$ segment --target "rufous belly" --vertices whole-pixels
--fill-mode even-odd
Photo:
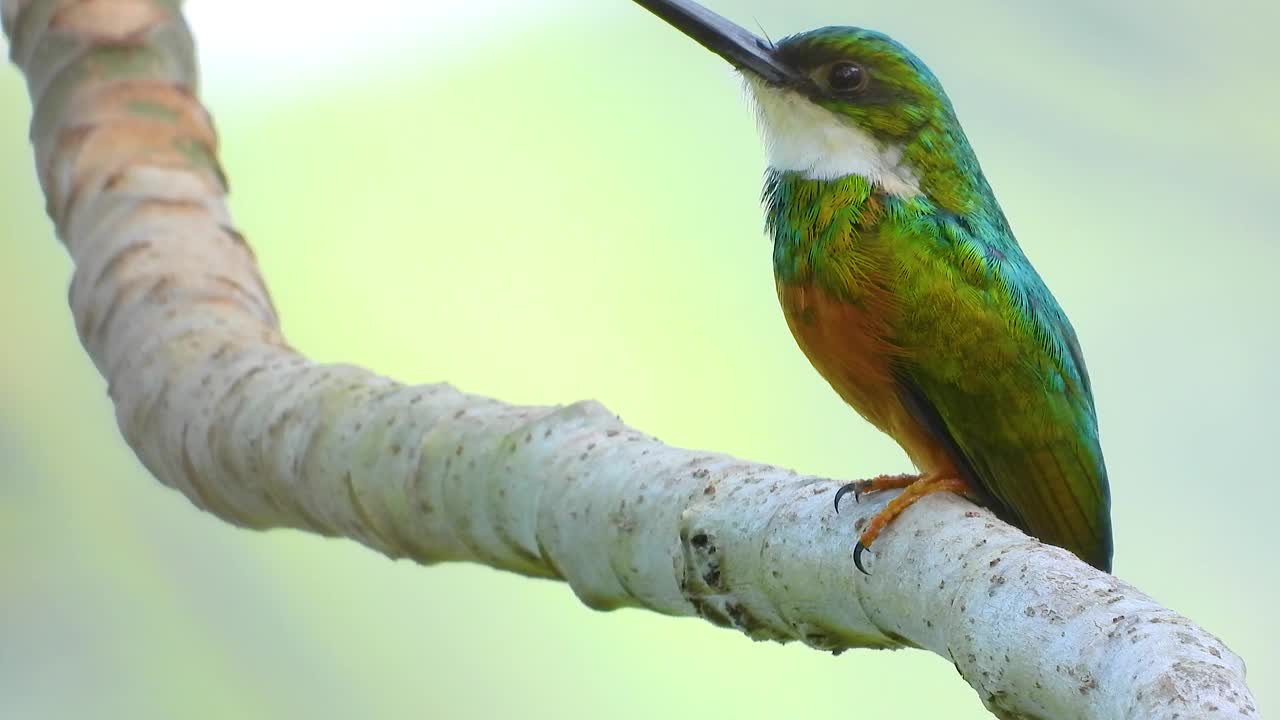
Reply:
[[[893,341],[892,325],[897,308],[890,298],[882,294],[867,294],[861,302],[848,301],[812,284],[790,284],[778,281],[777,290],[786,321],[799,346],[815,368],[843,399],[872,424],[895,439],[904,449],[914,464],[925,474],[955,474],[956,468],[944,444],[910,414],[903,404],[894,372],[894,363],[909,355],[909,349],[898,347]]]

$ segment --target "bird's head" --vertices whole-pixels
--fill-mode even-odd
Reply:
[[[881,33],[852,27],[826,27],[769,42],[689,0],[635,0],[740,70],[757,107],[759,124],[772,170],[798,173],[807,179],[830,180],[857,174],[895,197],[926,197],[940,206],[959,211],[971,208],[985,184],[945,92],[931,71],[909,50]]]

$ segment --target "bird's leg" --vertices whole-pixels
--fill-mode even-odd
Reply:
[[[902,489],[921,479],[922,475],[914,474],[885,474],[870,479],[851,482],[843,486],[837,491],[834,501],[836,511],[839,512],[840,500],[849,493],[853,493],[854,501],[858,502],[862,494],[892,489]]]
[[[920,499],[932,493],[946,491],[962,495],[970,492],[970,487],[962,480],[951,475],[931,474],[923,477],[909,484],[901,494],[894,498],[878,513],[870,521],[860,536],[854,552],[854,565],[865,574],[868,574],[861,562],[862,553],[868,549],[882,531],[905,510]]]

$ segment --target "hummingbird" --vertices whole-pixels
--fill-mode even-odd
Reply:
[[[762,194],[778,298],[789,329],[814,368],[854,410],[901,445],[919,474],[884,475],[842,486],[834,497],[837,512],[843,496],[902,488],[862,529],[852,558],[864,574],[863,554],[894,519],[918,499],[940,491],[965,496],[1042,541],[1066,549],[1094,567],[1110,573],[1113,553],[1109,490],[1089,376],[1073,326],[1019,246],[939,80],[916,55],[882,33],[854,27],[824,27],[770,42],[689,0],[635,0],[640,5],[733,65],[741,74],[754,105],[768,161]]]

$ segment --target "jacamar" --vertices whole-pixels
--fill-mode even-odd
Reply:
[[[854,551],[854,564],[864,572],[861,555],[897,515],[926,494],[946,490],[970,497],[1042,541],[1066,548],[1093,566],[1110,572],[1112,555],[1108,485],[1088,373],[1072,325],[1018,245],[939,81],[920,59],[884,34],[852,27],[824,27],[770,43],[689,0],[635,0],[643,6],[739,69],[753,98],[768,159],[763,195],[778,295],[790,331],[815,368],[857,412],[901,445],[921,474],[885,476],[844,486],[835,497],[893,488],[906,488],[864,527]]]

